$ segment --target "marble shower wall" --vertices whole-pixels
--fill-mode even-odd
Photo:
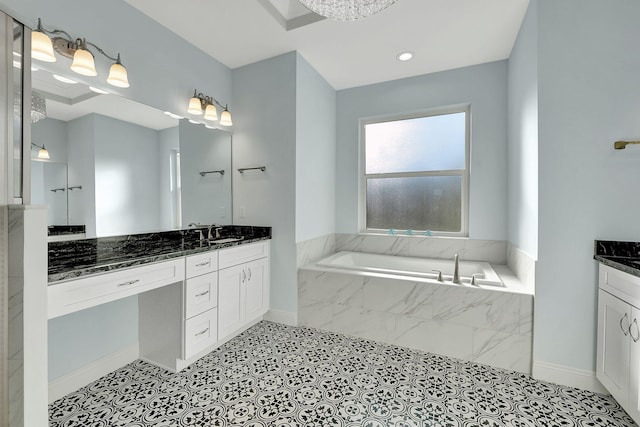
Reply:
[[[531,373],[533,295],[488,290],[401,279],[394,279],[327,272],[310,269],[299,269],[298,274],[298,324],[302,325],[412,348],[526,373]]]

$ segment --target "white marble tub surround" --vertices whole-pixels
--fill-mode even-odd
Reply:
[[[296,243],[297,261],[297,266],[298,268],[322,258],[336,251],[336,234],[328,234],[316,238],[303,241]]]
[[[361,233],[363,234],[335,234],[335,251],[350,251],[394,255],[443,259],[452,259],[456,253],[464,260],[488,262],[492,264],[507,264],[507,242],[500,240],[484,240],[464,238],[415,235],[394,235]]]
[[[342,251],[318,261],[317,266],[333,269],[345,269],[349,270],[419,277],[437,280],[440,273],[445,282],[452,281],[454,273],[454,260],[449,260],[420,258],[416,257],[394,256],[356,252]],[[461,283],[470,284],[473,275],[477,275],[476,282],[478,286],[503,286],[502,282],[489,263],[476,261],[459,261],[458,270]]]
[[[473,287],[467,284],[439,283],[433,279],[322,267],[321,261],[302,267],[298,273],[298,323],[302,325],[384,342],[527,373],[531,372],[533,297],[532,288],[526,286],[504,265],[494,267],[505,287]]]
[[[530,256],[525,252],[508,242],[507,251],[507,264],[510,270],[514,272],[517,277],[524,285],[532,290],[532,294],[535,286],[535,274],[536,260]]]

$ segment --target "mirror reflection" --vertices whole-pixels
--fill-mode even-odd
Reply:
[[[33,97],[32,108],[32,204],[47,204],[50,232],[57,229],[53,226],[85,225],[87,238],[186,228],[190,224],[227,224],[231,222],[231,133],[218,129],[213,129],[170,116],[158,110],[121,97],[106,93],[42,69],[32,72]]]

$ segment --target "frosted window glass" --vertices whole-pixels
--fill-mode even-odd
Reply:
[[[447,170],[459,170],[465,168],[466,112],[456,113],[410,119],[369,124],[365,124],[365,140],[366,174],[393,173]]]
[[[378,178],[367,179],[366,191],[367,201],[366,228],[381,229],[398,229],[431,230],[450,232],[461,232],[462,176],[427,176],[422,177]]]

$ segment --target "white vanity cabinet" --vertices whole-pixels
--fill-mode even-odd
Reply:
[[[223,340],[261,316],[269,309],[269,241],[252,244],[248,244],[220,250],[219,254],[218,313],[218,337]]]
[[[598,379],[636,422],[640,422],[640,278],[601,264],[599,270],[599,288],[597,342],[597,360],[596,375]]]

